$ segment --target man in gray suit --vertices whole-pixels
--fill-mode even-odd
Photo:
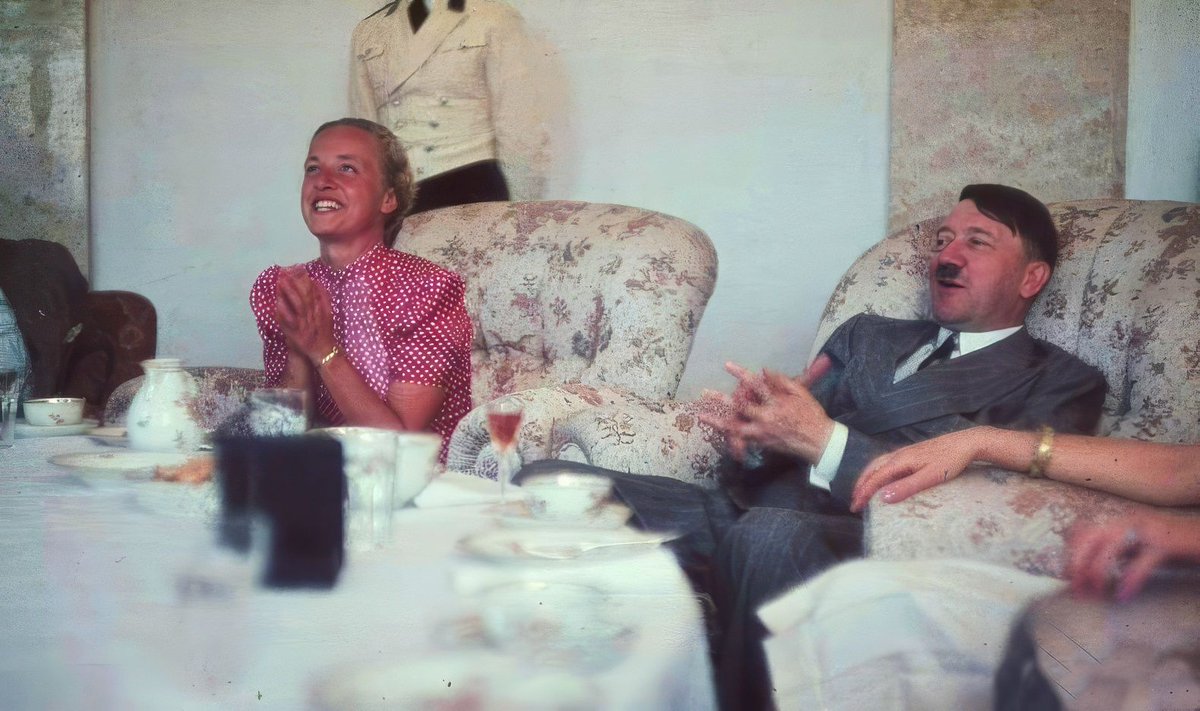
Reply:
[[[1024,429],[1049,426],[1063,432],[1092,433],[1098,421],[1107,386],[1100,372],[1054,345],[1032,338],[1023,327],[1025,315],[1050,277],[1057,258],[1057,233],[1046,206],[1023,191],[1001,185],[970,185],[932,239],[929,265],[933,321],[905,321],[870,315],[854,316],[833,333],[808,371],[797,379],[765,371],[760,377],[731,364],[739,383],[729,402],[731,415],[707,421],[725,434],[735,464],[725,476],[727,486],[714,492],[663,477],[614,474],[615,489],[646,527],[683,532],[675,550],[700,587],[713,595],[720,619],[718,690],[725,707],[756,708],[771,703],[760,641],[764,632],[754,613],[763,602],[861,550],[861,520],[848,511],[852,489],[867,462],[884,451],[950,431],[983,424]]]

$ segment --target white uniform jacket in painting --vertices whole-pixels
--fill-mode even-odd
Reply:
[[[539,90],[537,71],[540,59],[517,11],[496,0],[465,0],[460,11],[450,7],[452,0],[431,0],[429,16],[414,34],[407,11],[411,0],[400,0],[394,8],[386,8],[359,22],[352,36],[351,114],[378,122],[392,129],[407,150],[417,182],[453,169],[494,158],[499,160],[514,199],[533,199],[541,197],[547,160],[546,102]]]

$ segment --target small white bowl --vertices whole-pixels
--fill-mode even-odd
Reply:
[[[352,480],[385,462],[389,462],[394,473],[393,508],[400,508],[406,505],[426,487],[437,472],[437,459],[442,441],[438,434],[419,432],[403,432],[367,427],[342,426],[309,430],[307,435],[330,437],[342,443],[348,479]]]
[[[28,400],[24,402],[24,415],[27,423],[36,426],[50,426],[73,425],[79,424],[83,420],[84,398],[55,397]]]
[[[555,474],[543,474],[527,477],[522,483],[520,488],[527,500],[530,512],[534,518],[561,520],[579,517],[597,511],[607,501],[612,489],[612,480],[604,476],[563,472]]]

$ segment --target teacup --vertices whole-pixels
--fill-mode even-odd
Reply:
[[[429,483],[437,471],[437,458],[441,448],[441,438],[438,434],[419,432],[403,432],[396,435],[397,440],[396,461],[397,470],[395,486],[394,506],[398,508],[406,505],[416,497]]]
[[[525,497],[531,514],[536,518],[567,519],[583,516],[596,512],[607,501],[612,489],[612,480],[602,476],[564,472],[555,474],[540,474],[528,477],[521,483],[521,490]]]
[[[65,397],[53,397],[27,400],[24,404],[24,413],[27,424],[38,426],[54,426],[79,424],[82,420],[85,401],[83,398]]]

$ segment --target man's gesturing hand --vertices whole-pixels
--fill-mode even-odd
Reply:
[[[820,355],[801,377],[790,378],[779,373],[765,370],[757,375],[734,363],[728,363],[725,368],[739,381],[730,399],[732,414],[725,417],[701,417],[706,423],[725,433],[731,453],[736,458],[740,458],[749,444],[802,457],[811,461],[818,460],[833,429],[833,423],[809,391],[809,387],[828,372],[831,364],[828,356]]]

